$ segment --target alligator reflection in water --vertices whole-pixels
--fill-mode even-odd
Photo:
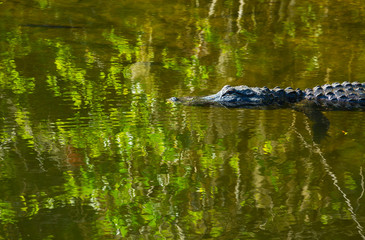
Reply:
[[[201,97],[184,97],[180,98],[172,97],[169,101],[186,105],[197,106],[221,106],[229,108],[271,109],[290,108],[302,112],[308,116],[310,120],[314,122],[313,129],[313,138],[315,142],[319,142],[326,134],[329,127],[329,121],[320,111],[361,111],[365,110],[365,83],[351,82],[343,82],[342,84],[338,83],[328,84],[321,86],[317,86],[312,89],[308,88],[303,91],[299,89],[295,90],[289,87],[285,89],[278,87],[271,89],[264,87],[261,88],[257,87],[239,86],[233,87],[226,85],[217,93],[212,95]]]

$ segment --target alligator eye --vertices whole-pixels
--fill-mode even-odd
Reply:
[[[219,91],[223,93],[224,93],[228,91],[228,90],[232,88],[230,85],[226,85]]]
[[[236,91],[236,89],[228,85],[224,87],[223,88],[221,91],[221,97],[223,97],[225,95],[230,94]]]
[[[224,94],[229,94],[235,92],[235,89],[231,88],[231,89],[226,90]]]

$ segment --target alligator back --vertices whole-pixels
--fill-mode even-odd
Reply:
[[[304,100],[298,105],[307,104],[316,106],[324,110],[360,110],[365,109],[365,83],[351,82],[343,82],[342,84],[338,83],[328,84],[321,86],[317,86],[312,89],[305,89],[304,94]]]

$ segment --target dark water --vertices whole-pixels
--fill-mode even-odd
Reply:
[[[313,142],[313,124],[304,114],[287,109],[267,111],[261,110],[189,107],[170,104],[165,100],[173,96],[196,96],[214,93],[226,84],[235,85],[306,88],[321,84],[348,81],[365,82],[365,4],[361,1],[302,1],[218,0],[170,1],[156,0],[112,1],[3,0],[0,6],[0,239],[364,239],[365,211],[364,203],[365,112],[324,112],[331,124],[326,136],[318,145]]]

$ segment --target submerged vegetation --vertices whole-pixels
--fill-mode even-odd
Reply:
[[[236,110],[175,106],[165,101],[168,97],[215,93],[225,84],[273,87],[277,85],[303,88],[336,81],[364,81],[364,43],[362,26],[365,22],[363,11],[365,5],[358,1],[308,1],[301,3],[290,1],[220,1],[103,1],[75,2],[38,0],[31,2],[22,1],[1,3],[0,40],[0,181],[0,239],[96,239],[100,238],[157,239],[186,239],[199,238],[238,239],[297,238],[364,237],[363,179],[365,127],[363,122],[364,113],[330,113],[331,125],[328,139],[320,145],[313,144],[308,120],[302,114],[285,110],[272,111]],[[78,28],[47,28],[47,25],[74,26]]]

